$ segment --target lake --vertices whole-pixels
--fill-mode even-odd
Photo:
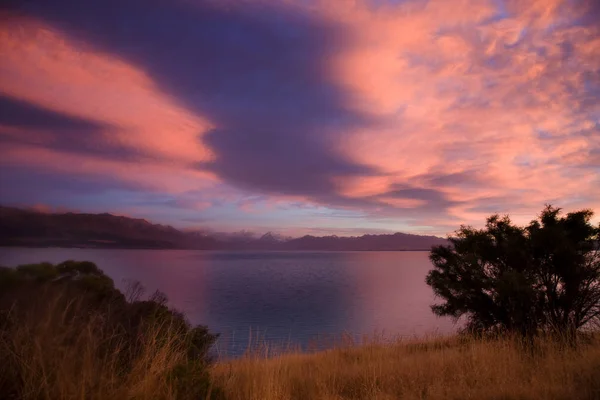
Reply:
[[[123,289],[127,280],[139,280],[147,289],[147,294],[157,289],[167,294],[171,306],[184,312],[192,323],[208,325],[212,331],[222,333],[218,346],[222,354],[237,355],[244,351],[250,342],[265,341],[275,346],[299,345],[304,348],[315,345],[323,347],[332,339],[345,335],[356,339],[364,336],[393,337],[451,333],[457,329],[451,320],[434,316],[428,307],[435,301],[432,291],[424,282],[426,274],[432,267],[428,259],[428,252],[217,252],[186,250],[138,250],[38,248],[0,248],[0,265],[8,266],[45,261],[56,263],[69,259],[93,261]]]

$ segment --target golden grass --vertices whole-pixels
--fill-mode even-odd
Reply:
[[[514,338],[480,339],[461,337],[436,338],[390,342],[376,340],[356,346],[345,345],[335,349],[314,353],[294,351],[266,356],[255,353],[234,360],[218,362],[209,369],[213,384],[206,399],[251,400],[325,400],[456,399],[600,399],[600,335],[586,337],[576,348],[548,338],[538,338],[532,346],[525,346]],[[148,324],[141,342],[134,351],[104,322],[102,315],[88,315],[80,321],[72,313],[81,309],[76,301],[65,302],[59,297],[47,296],[28,318],[22,318],[0,332],[0,398],[31,399],[125,399],[198,399],[198,385],[208,385],[208,379],[201,377],[207,370],[203,367],[180,376],[184,383],[173,384],[173,372],[186,358],[186,349],[177,333],[160,324]]]
[[[171,371],[186,358],[186,349],[177,338],[180,334],[170,331],[168,326],[158,324],[149,324],[135,354],[126,352],[133,351],[106,322],[101,314],[91,314],[82,321],[72,316],[82,311],[78,301],[69,301],[66,308],[60,296],[43,296],[47,301],[39,311],[12,324],[0,332],[0,399],[11,398],[27,400],[49,399],[103,399],[182,399],[169,379]]]
[[[359,399],[380,400],[405,399],[600,399],[600,341],[597,336],[574,349],[549,339],[537,339],[533,350],[528,350],[515,339],[480,339],[444,338],[378,343],[336,349],[313,354],[293,353],[267,358],[252,355],[215,365],[212,371],[215,384],[223,388],[227,399],[234,400],[297,400],[320,399],[326,400]]]

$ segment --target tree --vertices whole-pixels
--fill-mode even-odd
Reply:
[[[450,245],[435,246],[429,255],[434,267],[427,275],[426,282],[444,302],[432,306],[433,312],[440,316],[467,317],[467,330],[483,332],[506,331],[529,335],[544,331],[572,335],[580,328],[600,322],[600,254],[599,250],[600,228],[591,225],[592,211],[584,210],[561,216],[560,209],[547,206],[538,218],[525,227],[520,227],[513,224],[508,216],[494,215],[488,218],[485,228],[479,230],[464,225],[449,238]]]

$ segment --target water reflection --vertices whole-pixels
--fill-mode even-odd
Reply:
[[[206,269],[206,283],[210,313],[207,318],[220,328],[224,334],[236,336],[236,343],[247,344],[250,327],[260,332],[267,340],[280,342],[288,340],[305,342],[316,334],[337,333],[345,324],[348,306],[353,303],[351,298],[356,282],[352,280],[345,269],[338,266],[337,258],[325,253],[319,257],[307,257],[303,254],[296,258],[284,253],[280,257],[270,254],[265,258],[242,255],[224,260],[219,258],[204,259],[209,265]]]
[[[430,266],[426,252],[285,252],[251,253],[154,250],[42,249],[21,249],[1,248],[0,253],[0,264],[14,266],[19,264],[44,261],[59,262],[70,259],[95,261],[122,289],[124,280],[139,280],[151,291],[158,289],[167,294],[173,306],[183,311],[193,323],[201,323],[222,334],[222,346],[226,352],[236,354],[245,349],[250,340],[251,330],[270,342],[306,345],[318,335],[339,335],[345,332],[356,335],[380,333],[391,335],[420,335],[435,332],[446,333],[455,329],[450,320],[435,317],[428,308],[434,300],[432,291],[423,283]]]

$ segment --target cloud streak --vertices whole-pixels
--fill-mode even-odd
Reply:
[[[0,42],[0,103],[6,106],[0,116],[0,147],[5,155],[2,162],[24,175],[40,169],[59,176],[93,177],[100,187],[134,193],[109,199],[120,207],[135,203],[172,221],[226,219],[229,227],[234,221],[270,227],[274,220],[304,229],[303,218],[315,229],[405,230],[444,233],[461,223],[479,224],[489,212],[509,212],[525,222],[547,201],[567,208],[590,207],[599,209],[600,99],[600,29],[595,21],[600,12],[596,1],[539,0],[362,2],[326,1],[307,2],[119,1],[86,4],[70,0],[40,1],[8,2],[1,15]],[[324,207],[325,212],[315,216],[314,207]]]

